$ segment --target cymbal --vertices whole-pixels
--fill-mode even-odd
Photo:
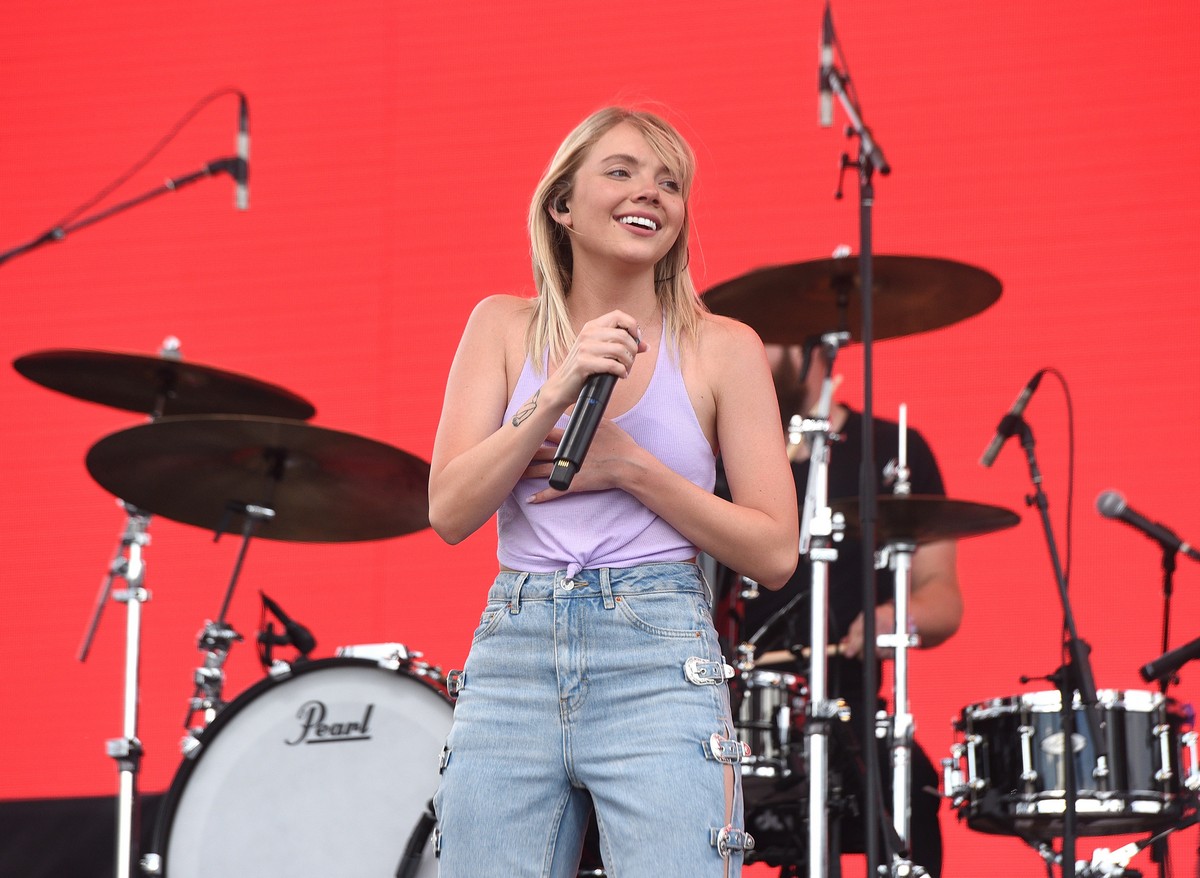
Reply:
[[[920,544],[941,540],[962,538],[989,533],[1015,526],[1020,520],[1019,515],[1002,507],[926,495],[891,495],[878,497],[876,524],[877,542],[881,544],[892,542],[911,542]],[[829,505],[834,512],[841,512],[845,517],[847,533],[856,538],[860,535],[859,499],[855,498],[833,500]]]
[[[800,344],[807,338],[835,331],[849,331],[852,341],[862,341],[862,294],[858,257],[822,259],[757,269],[712,288],[701,296],[711,312],[740,320],[755,329],[765,343]],[[884,255],[872,257],[873,339],[887,339],[943,327],[983,311],[999,298],[1002,286],[998,279],[984,270],[963,263],[928,257]]]
[[[256,504],[276,510],[274,517],[260,522],[254,536],[275,540],[309,542],[341,542],[385,539],[428,527],[428,462],[378,441],[293,420],[232,415],[170,416],[111,434],[93,444],[86,457],[87,470],[100,485],[121,499],[149,513],[208,530],[241,531],[246,516],[230,510],[231,504]]]
[[[48,388],[81,399],[131,411],[154,414],[161,404],[160,415],[223,414],[250,414],[282,418],[309,419],[315,414],[315,407],[307,400],[281,387],[220,369],[163,357],[79,349],[52,349],[24,355],[13,361],[14,368],[25,377]]]

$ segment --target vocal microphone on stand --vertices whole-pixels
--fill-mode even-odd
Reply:
[[[312,652],[316,645],[315,637],[307,627],[289,617],[282,608],[264,593],[260,591],[260,596],[263,604],[279,621],[283,626],[284,634],[275,636],[269,627],[267,633],[259,633],[259,640],[264,646],[277,645],[291,645],[302,655],[306,657]]]
[[[1183,554],[1194,561],[1200,561],[1200,551],[1188,543],[1180,539],[1173,531],[1161,524],[1150,520],[1129,507],[1123,495],[1116,491],[1104,491],[1096,498],[1096,509],[1103,517],[1123,521],[1158,542],[1166,549]]]
[[[998,424],[995,435],[981,457],[980,464],[986,468],[992,466],[1007,438],[1015,433],[1017,424],[1039,384],[1042,377],[1046,370],[1042,369],[1033,375],[1022,390],[1009,411]]]
[[[833,99],[829,76],[834,63],[833,40],[833,28],[830,4],[827,0],[824,9],[819,50],[819,78],[818,82],[819,92],[819,123],[821,127],[831,127],[833,122]]]
[[[250,140],[248,114],[248,101],[244,95],[239,94],[239,100],[238,131],[236,139],[236,158],[234,163],[233,172],[235,183],[235,208],[244,211],[249,209],[249,196],[248,185]]]
[[[1139,673],[1146,682],[1171,678],[1185,664],[1200,657],[1200,638],[1196,638],[1190,642],[1167,652],[1140,668]]]

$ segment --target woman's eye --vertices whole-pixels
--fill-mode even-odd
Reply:
[[[677,193],[681,191],[681,186],[678,181],[671,179],[666,179],[660,183],[663,187],[673,192]]]
[[[619,177],[628,178],[629,176],[629,172],[622,168],[614,168],[608,172],[610,176],[615,176]]]

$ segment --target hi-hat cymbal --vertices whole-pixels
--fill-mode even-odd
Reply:
[[[909,542],[919,544],[941,540],[956,539],[985,534],[1015,526],[1020,520],[1019,515],[1002,507],[926,495],[892,495],[878,497],[876,524],[877,543]],[[844,514],[847,534],[857,539],[860,535],[859,501],[856,497],[831,501],[831,510]]]
[[[765,343],[798,344],[811,337],[834,331],[848,331],[853,341],[862,341],[862,293],[858,257],[822,259],[757,269],[705,291],[702,298],[712,312],[738,319],[755,329]],[[912,256],[885,255],[872,257],[873,339],[886,339],[944,327],[980,312],[998,300],[1003,286],[997,278],[980,268],[943,259]]]
[[[305,420],[315,415],[315,407],[307,400],[281,387],[220,369],[163,357],[79,349],[55,349],[31,353],[13,360],[14,368],[25,377],[41,385],[77,398],[135,412],[164,415],[225,414],[248,414]]]
[[[428,462],[378,441],[293,420],[229,415],[204,415],[189,417],[169,417],[111,434],[92,445],[85,462],[94,480],[117,497],[149,513],[208,530],[241,531],[245,517],[235,509],[241,504],[262,505],[274,510],[275,516],[260,522],[254,536],[275,540],[311,542],[340,542],[385,539],[428,527]]]

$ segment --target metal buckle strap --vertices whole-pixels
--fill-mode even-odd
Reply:
[[[755,846],[755,841],[749,833],[743,830],[735,829],[729,824],[720,829],[714,828],[710,829],[710,844],[716,847],[721,857],[728,859],[733,851],[746,852],[753,850]]]
[[[718,685],[733,677],[734,669],[722,660],[709,660],[693,656],[686,660],[684,666],[684,673],[687,680],[696,685]]]
[[[449,671],[446,676],[446,688],[448,696],[453,700],[456,699],[465,686],[465,670],[454,669]]]
[[[719,733],[713,733],[703,746],[707,757],[724,764],[739,764],[745,759],[749,759],[752,754],[750,746],[746,743],[737,740],[729,739]]]

